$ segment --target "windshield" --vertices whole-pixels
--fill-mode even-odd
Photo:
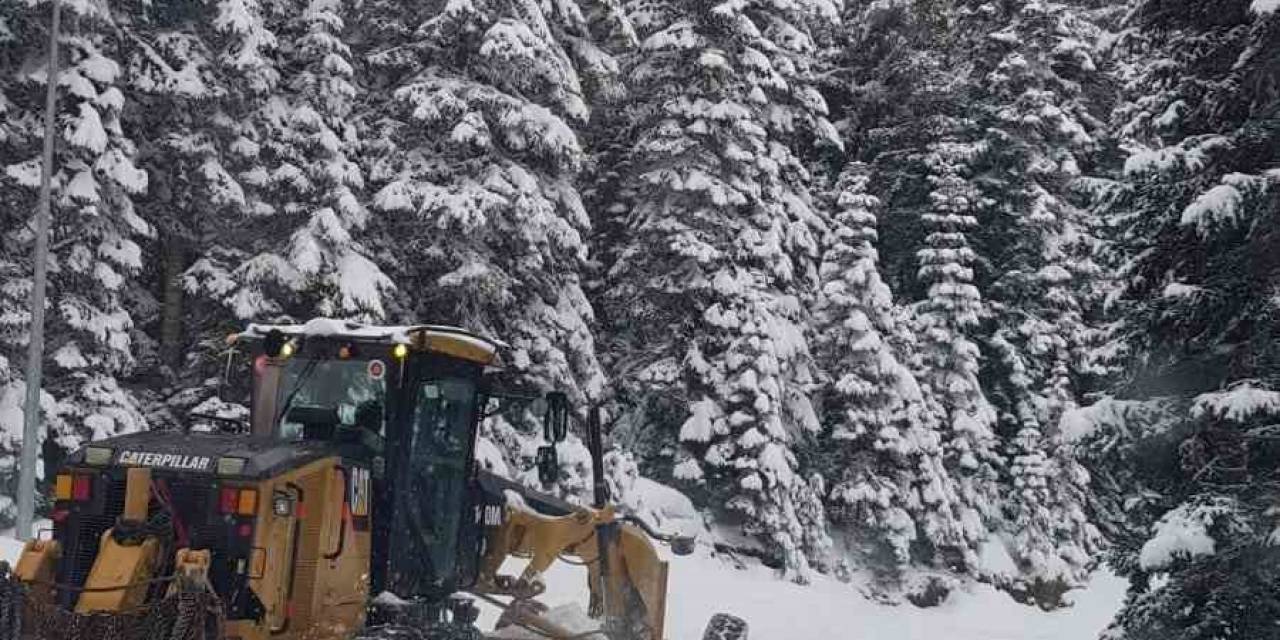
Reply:
[[[305,424],[290,420],[289,410],[293,408],[306,407],[331,408],[337,410],[344,424],[356,425],[377,433],[383,434],[385,391],[385,364],[379,360],[368,361],[294,358],[286,364],[279,388],[277,437],[284,440],[297,440],[303,438]]]

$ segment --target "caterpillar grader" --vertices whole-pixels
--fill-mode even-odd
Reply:
[[[504,344],[460,329],[433,325],[386,328],[318,318],[303,325],[252,325],[227,340],[244,365],[227,371],[243,371],[250,391],[248,421],[209,416],[220,429],[150,431],[95,441],[69,455],[52,484],[51,530],[27,543],[15,566],[0,564],[0,640],[282,640],[547,638],[554,640],[664,640],[668,566],[657,546],[666,544],[676,556],[692,551],[693,539],[661,533],[610,505],[603,476],[601,430],[597,412],[588,412],[587,440],[593,461],[593,503],[575,505],[487,472],[474,461],[480,422],[504,403],[527,402],[525,412],[541,413],[547,444],[537,451],[537,469],[544,484],[555,481],[556,445],[566,434],[572,412],[563,393],[519,397],[498,387]],[[546,588],[543,574],[559,558],[586,565],[591,629],[568,628],[537,600]],[[743,622],[719,613],[707,628],[707,638],[745,639]],[[493,631],[478,630],[479,600],[502,611]],[[502,573],[509,556],[528,561],[517,575]]]

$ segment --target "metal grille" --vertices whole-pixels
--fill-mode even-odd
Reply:
[[[217,488],[212,479],[202,477],[158,476],[155,481],[163,481],[168,487],[178,514],[187,529],[191,548],[216,550],[225,548],[227,543],[225,527],[213,517]]]
[[[103,508],[100,514],[79,513],[71,517],[67,524],[55,525],[55,538],[62,544],[64,560],[59,566],[58,583],[78,587],[84,585],[98,552],[102,535],[114,525],[124,506],[124,483],[104,474],[97,477],[94,490],[103,492]],[[58,590],[57,601],[65,607],[73,607],[79,594],[71,590]]]
[[[324,588],[318,582],[321,575],[320,547],[323,536],[323,508],[325,496],[324,473],[313,473],[300,480],[306,517],[299,520],[298,548],[293,580],[292,601],[297,607],[298,616],[292,622],[303,630],[315,622],[311,617],[318,604],[317,594]]]
[[[102,535],[115,525],[124,508],[125,494],[125,480],[119,474],[103,473],[96,477],[94,490],[103,494],[101,513],[94,514],[83,511],[71,515],[66,522],[55,527],[55,537],[62,545],[65,560],[60,563],[57,581],[61,584],[73,587],[83,587],[99,552]],[[191,548],[213,550],[215,554],[227,548],[226,526],[211,516],[216,506],[217,487],[211,478],[172,476],[157,474],[153,480],[167,484],[179,517],[187,529]],[[72,589],[59,589],[56,601],[65,608],[73,608],[78,597],[77,592]]]

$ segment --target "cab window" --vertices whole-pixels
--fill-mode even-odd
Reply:
[[[305,425],[288,420],[288,409],[292,407],[320,407],[337,409],[345,421],[381,435],[384,429],[386,392],[383,365],[379,362],[351,360],[326,360],[295,358],[286,363],[277,403],[281,416],[276,434],[279,439],[291,441],[303,438]]]

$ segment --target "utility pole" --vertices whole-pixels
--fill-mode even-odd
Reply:
[[[51,23],[50,27],[41,184],[36,221],[33,284],[30,297],[31,319],[28,354],[25,374],[26,392],[24,411],[24,427],[19,471],[17,537],[23,541],[31,539],[34,516],[35,488],[43,365],[45,308],[49,230],[51,225],[51,184],[53,167],[58,71],[58,45],[60,21],[60,0],[51,0]]]

